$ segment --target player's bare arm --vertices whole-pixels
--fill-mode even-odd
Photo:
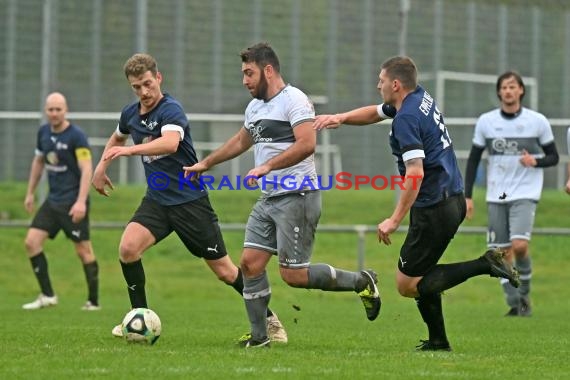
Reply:
[[[126,144],[127,138],[126,136],[121,136],[114,132],[109,139],[105,147],[101,158],[94,171],[92,181],[92,185],[98,193],[105,196],[109,196],[108,190],[105,188],[107,187],[113,191],[114,187],[110,179],[106,174],[106,170],[112,162],[111,160],[104,160],[105,155],[108,151],[114,147],[119,146],[123,146]]]
[[[78,157],[78,165],[81,173],[79,191],[77,199],[70,209],[69,214],[72,218],[73,223],[78,223],[85,217],[87,210],[87,202],[93,170],[90,152],[87,148],[83,148],[88,152],[86,156],[84,152],[81,157]],[[78,156],[77,152],[75,156]]]
[[[160,137],[147,143],[133,145],[131,146],[114,146],[104,153],[103,160],[112,160],[122,156],[141,155],[161,155],[174,153],[178,148],[181,135],[179,131],[164,131]]]
[[[397,230],[401,222],[408,213],[418,195],[424,174],[423,165],[423,159],[419,158],[415,158],[405,162],[406,170],[406,177],[404,181],[402,192],[397,204],[391,216],[378,225],[378,236],[379,242],[389,245],[391,244],[390,234]]]
[[[314,123],[313,128],[317,130],[328,129],[334,129],[339,128],[342,124],[353,125],[367,125],[376,123],[386,119],[379,115],[377,109],[378,105],[372,105],[368,106],[362,107],[343,113],[335,114],[328,114],[318,115]]]
[[[238,156],[249,149],[253,145],[253,141],[250,135],[245,128],[241,128],[239,132],[234,135],[221,146],[201,161],[192,166],[184,166],[183,169],[185,178],[193,174],[199,179],[200,174],[210,169],[216,165]]]
[[[566,184],[565,190],[567,194],[570,194],[570,163],[568,163],[567,166],[567,170],[568,180]]]
[[[24,205],[26,211],[31,214],[34,210],[34,197],[35,191],[39,182],[44,168],[43,156],[34,156],[31,167],[26,195]]]

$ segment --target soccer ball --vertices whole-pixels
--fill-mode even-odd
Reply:
[[[127,313],[122,322],[122,327],[123,337],[129,342],[154,344],[160,336],[161,332],[161,321],[157,314],[152,310],[145,308],[136,308]]]

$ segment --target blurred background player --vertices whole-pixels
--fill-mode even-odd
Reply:
[[[567,171],[568,179],[566,185],[565,190],[567,194],[570,194],[570,161],[567,165]],[[567,151],[570,156],[570,128],[568,128],[567,131]]]
[[[270,341],[266,333],[265,315],[271,296],[271,291],[266,270],[267,263],[274,255],[278,256],[280,274],[283,280],[292,287],[330,291],[354,291],[358,293],[363,303],[369,320],[375,320],[380,310],[380,299],[378,291],[376,274],[372,271],[351,272],[335,268],[327,264],[312,264],[311,259],[315,233],[321,213],[321,196],[318,186],[314,158],[316,143],[316,134],[313,128],[314,108],[307,96],[297,88],[285,83],[280,73],[280,65],[277,55],[268,44],[260,43],[241,51],[243,83],[253,97],[246,109],[244,126],[221,147],[197,164],[184,167],[185,175],[194,174],[198,176],[217,164],[236,157],[254,146],[255,167],[247,173],[249,186],[260,185],[263,195],[255,204],[247,222],[244,246],[240,263],[244,276],[244,288],[243,295],[252,331],[239,340],[244,347],[267,347]],[[283,186],[283,178],[292,178],[298,186]]]
[[[47,259],[43,249],[44,241],[48,238],[53,239],[61,229],[73,242],[77,253],[83,265],[88,287],[88,298],[82,309],[91,311],[100,309],[98,298],[98,264],[95,257],[89,235],[89,202],[88,197],[92,172],[91,154],[86,135],[81,129],[66,119],[67,105],[65,97],[60,93],[55,92],[48,95],[45,102],[45,112],[48,122],[41,126],[37,135],[36,154],[32,162],[24,205],[28,213],[32,213],[34,209],[34,194],[45,167],[48,174],[49,192],[47,198],[38,211],[33,220],[25,238],[25,246],[40,287],[41,293],[35,301],[23,305],[23,309],[32,310],[55,305],[59,302],[53,290],[49,276]]]
[[[531,316],[530,289],[532,270],[529,243],[534,223],[536,207],[541,195],[543,184],[543,168],[557,165],[559,158],[551,126],[544,115],[522,106],[522,100],[525,94],[525,87],[521,76],[517,72],[509,71],[499,76],[496,83],[496,92],[500,102],[500,107],[481,115],[477,121],[474,132],[473,143],[467,163],[465,185],[467,212],[467,218],[471,218],[474,212],[474,205],[472,197],[476,171],[484,149],[488,153],[486,200],[488,209],[488,228],[487,243],[489,247],[505,249],[509,260],[514,262],[520,276],[521,284],[518,290],[502,278],[501,283],[509,309],[506,316]]]
[[[314,125],[314,129],[337,128],[342,124],[365,125],[375,123],[387,118],[393,118],[389,139],[392,152],[396,158],[400,175],[406,177],[401,194],[391,216],[378,224],[378,238],[380,243],[391,244],[390,235],[397,230],[404,217],[409,213],[410,225],[404,242],[400,250],[396,280],[399,293],[405,297],[415,298],[420,315],[428,328],[429,338],[420,342],[416,349],[423,351],[451,351],[446,333],[442,306],[441,293],[462,283],[471,277],[487,274],[493,277],[504,277],[518,286],[518,275],[499,251],[489,250],[478,259],[450,264],[438,264],[448,245],[454,237],[465,216],[465,203],[462,180],[452,142],[444,123],[444,118],[432,96],[417,83],[417,67],[410,57],[397,56],[386,60],[381,66],[377,88],[384,100],[384,104],[366,106],[336,115],[319,115]]]
[[[143,200],[124,230],[119,247],[120,261],[132,308],[147,307],[145,287],[145,276],[142,260],[143,253],[152,246],[165,238],[174,231],[192,254],[203,259],[220,280],[231,286],[241,295],[243,290],[243,282],[241,272],[227,253],[216,215],[209,201],[208,193],[196,183],[179,187],[183,164],[198,162],[190,133],[190,126],[181,104],[175,99],[161,90],[162,74],[158,71],[156,59],[147,54],[135,54],[124,64],[124,73],[139,101],[128,105],[122,110],[118,126],[106,145],[100,161],[95,170],[92,182],[95,189],[104,196],[109,196],[106,186],[114,188],[105,171],[113,160],[122,156],[140,155],[149,187]],[[269,334],[272,340],[287,343],[287,335],[281,323],[275,314],[269,309],[266,315]],[[155,174],[168,180],[169,186],[160,189],[153,187]],[[114,336],[122,336],[120,324],[111,330]],[[124,146],[129,134],[134,142],[133,146]]]

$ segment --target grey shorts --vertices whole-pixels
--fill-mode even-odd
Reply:
[[[319,191],[309,191],[301,193],[292,193],[266,198],[260,198],[254,206],[248,220],[245,233],[244,247],[263,250],[278,255],[279,266],[294,268],[309,267],[316,229],[321,213],[321,195]]]
[[[511,241],[515,239],[530,240],[535,218],[535,213],[537,202],[533,200],[523,199],[505,203],[488,203],[488,216],[489,224],[487,238],[487,243],[489,247],[507,247],[511,246]]]

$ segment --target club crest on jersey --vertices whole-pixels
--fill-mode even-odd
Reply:
[[[64,143],[60,142],[57,142],[55,146],[56,148],[56,150],[66,150],[68,149],[68,145]]]
[[[272,142],[273,139],[270,137],[262,137],[262,134],[264,130],[264,128],[261,122],[258,122],[258,125],[251,123],[248,125],[248,129],[255,143],[262,142]]]
[[[158,125],[158,123],[157,121],[153,121],[147,122],[147,120],[141,120],[141,124],[145,126],[147,129],[152,130]]]
[[[501,138],[497,138],[492,140],[492,147],[495,153],[510,155],[518,154],[519,150],[518,147],[518,143],[516,140]]]

